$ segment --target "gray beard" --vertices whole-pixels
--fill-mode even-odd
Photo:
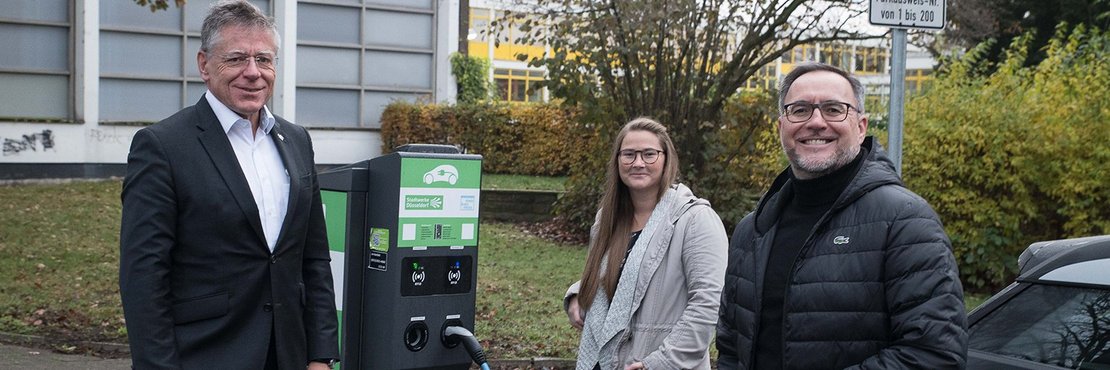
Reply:
[[[800,179],[809,179],[821,177],[837,170],[851,162],[858,154],[860,149],[859,146],[852,146],[849,150],[845,151],[840,148],[837,149],[833,156],[827,158],[822,160],[802,160],[798,154],[795,148],[788,149],[786,153],[796,177]],[[803,172],[804,176],[799,176],[799,172]]]

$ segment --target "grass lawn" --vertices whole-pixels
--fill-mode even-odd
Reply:
[[[63,339],[77,339],[107,341],[121,341],[125,334],[118,290],[118,239],[120,216],[119,181],[83,182],[59,185],[0,186],[0,330],[15,333],[46,335]]]
[[[0,332],[49,336],[61,342],[84,340],[125,342],[126,338],[118,287],[118,238],[120,217],[119,180],[48,185],[0,186]],[[475,333],[484,343],[490,358],[548,357],[573,357],[579,335],[567,324],[561,308],[561,298],[567,286],[578,278],[586,250],[582,245],[561,245],[526,235],[510,224],[483,223],[480,228],[479,269]]]
[[[126,342],[118,286],[118,237],[120,217],[119,180],[48,185],[0,186],[0,332],[49,336],[61,343],[58,348],[65,349],[64,342],[82,340]],[[577,279],[584,261],[585,249],[582,245],[557,244],[528,235],[510,224],[482,223],[480,230],[479,268],[475,333],[482,341],[490,358],[555,357],[573,358],[579,334],[568,325],[561,307],[561,298],[567,285]],[[968,310],[983,302],[985,295],[967,295]]]
[[[526,235],[508,224],[483,224],[480,229],[479,267],[475,333],[493,358],[528,357],[556,357],[573,358],[577,347],[579,334],[569,324],[562,308],[562,298],[568,286],[579,278],[585,259],[585,247],[578,245],[561,245]]]
[[[523,190],[536,190],[565,191],[564,185],[568,177],[525,176],[521,175],[491,174],[482,174],[483,189],[500,189]]]

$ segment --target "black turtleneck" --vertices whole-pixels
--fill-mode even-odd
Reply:
[[[867,151],[864,147],[852,162],[831,173],[814,179],[802,180],[795,178],[790,170],[791,178],[781,195],[791,198],[782,200],[785,204],[777,224],[777,229],[767,262],[762,293],[762,306],[758,333],[754,344],[755,356],[754,368],[763,369],[783,369],[783,340],[782,333],[784,297],[796,262],[806,242],[820,218],[830,210],[836,200],[854,177]]]

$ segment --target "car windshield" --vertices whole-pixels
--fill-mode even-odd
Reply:
[[[969,349],[982,351],[1069,368],[1096,369],[1110,368],[1110,291],[1095,289],[1037,284],[1026,289],[969,328]]]

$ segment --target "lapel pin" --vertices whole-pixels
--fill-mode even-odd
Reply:
[[[277,132],[277,137],[278,137],[280,141],[284,141],[284,136],[282,134],[278,133]]]

